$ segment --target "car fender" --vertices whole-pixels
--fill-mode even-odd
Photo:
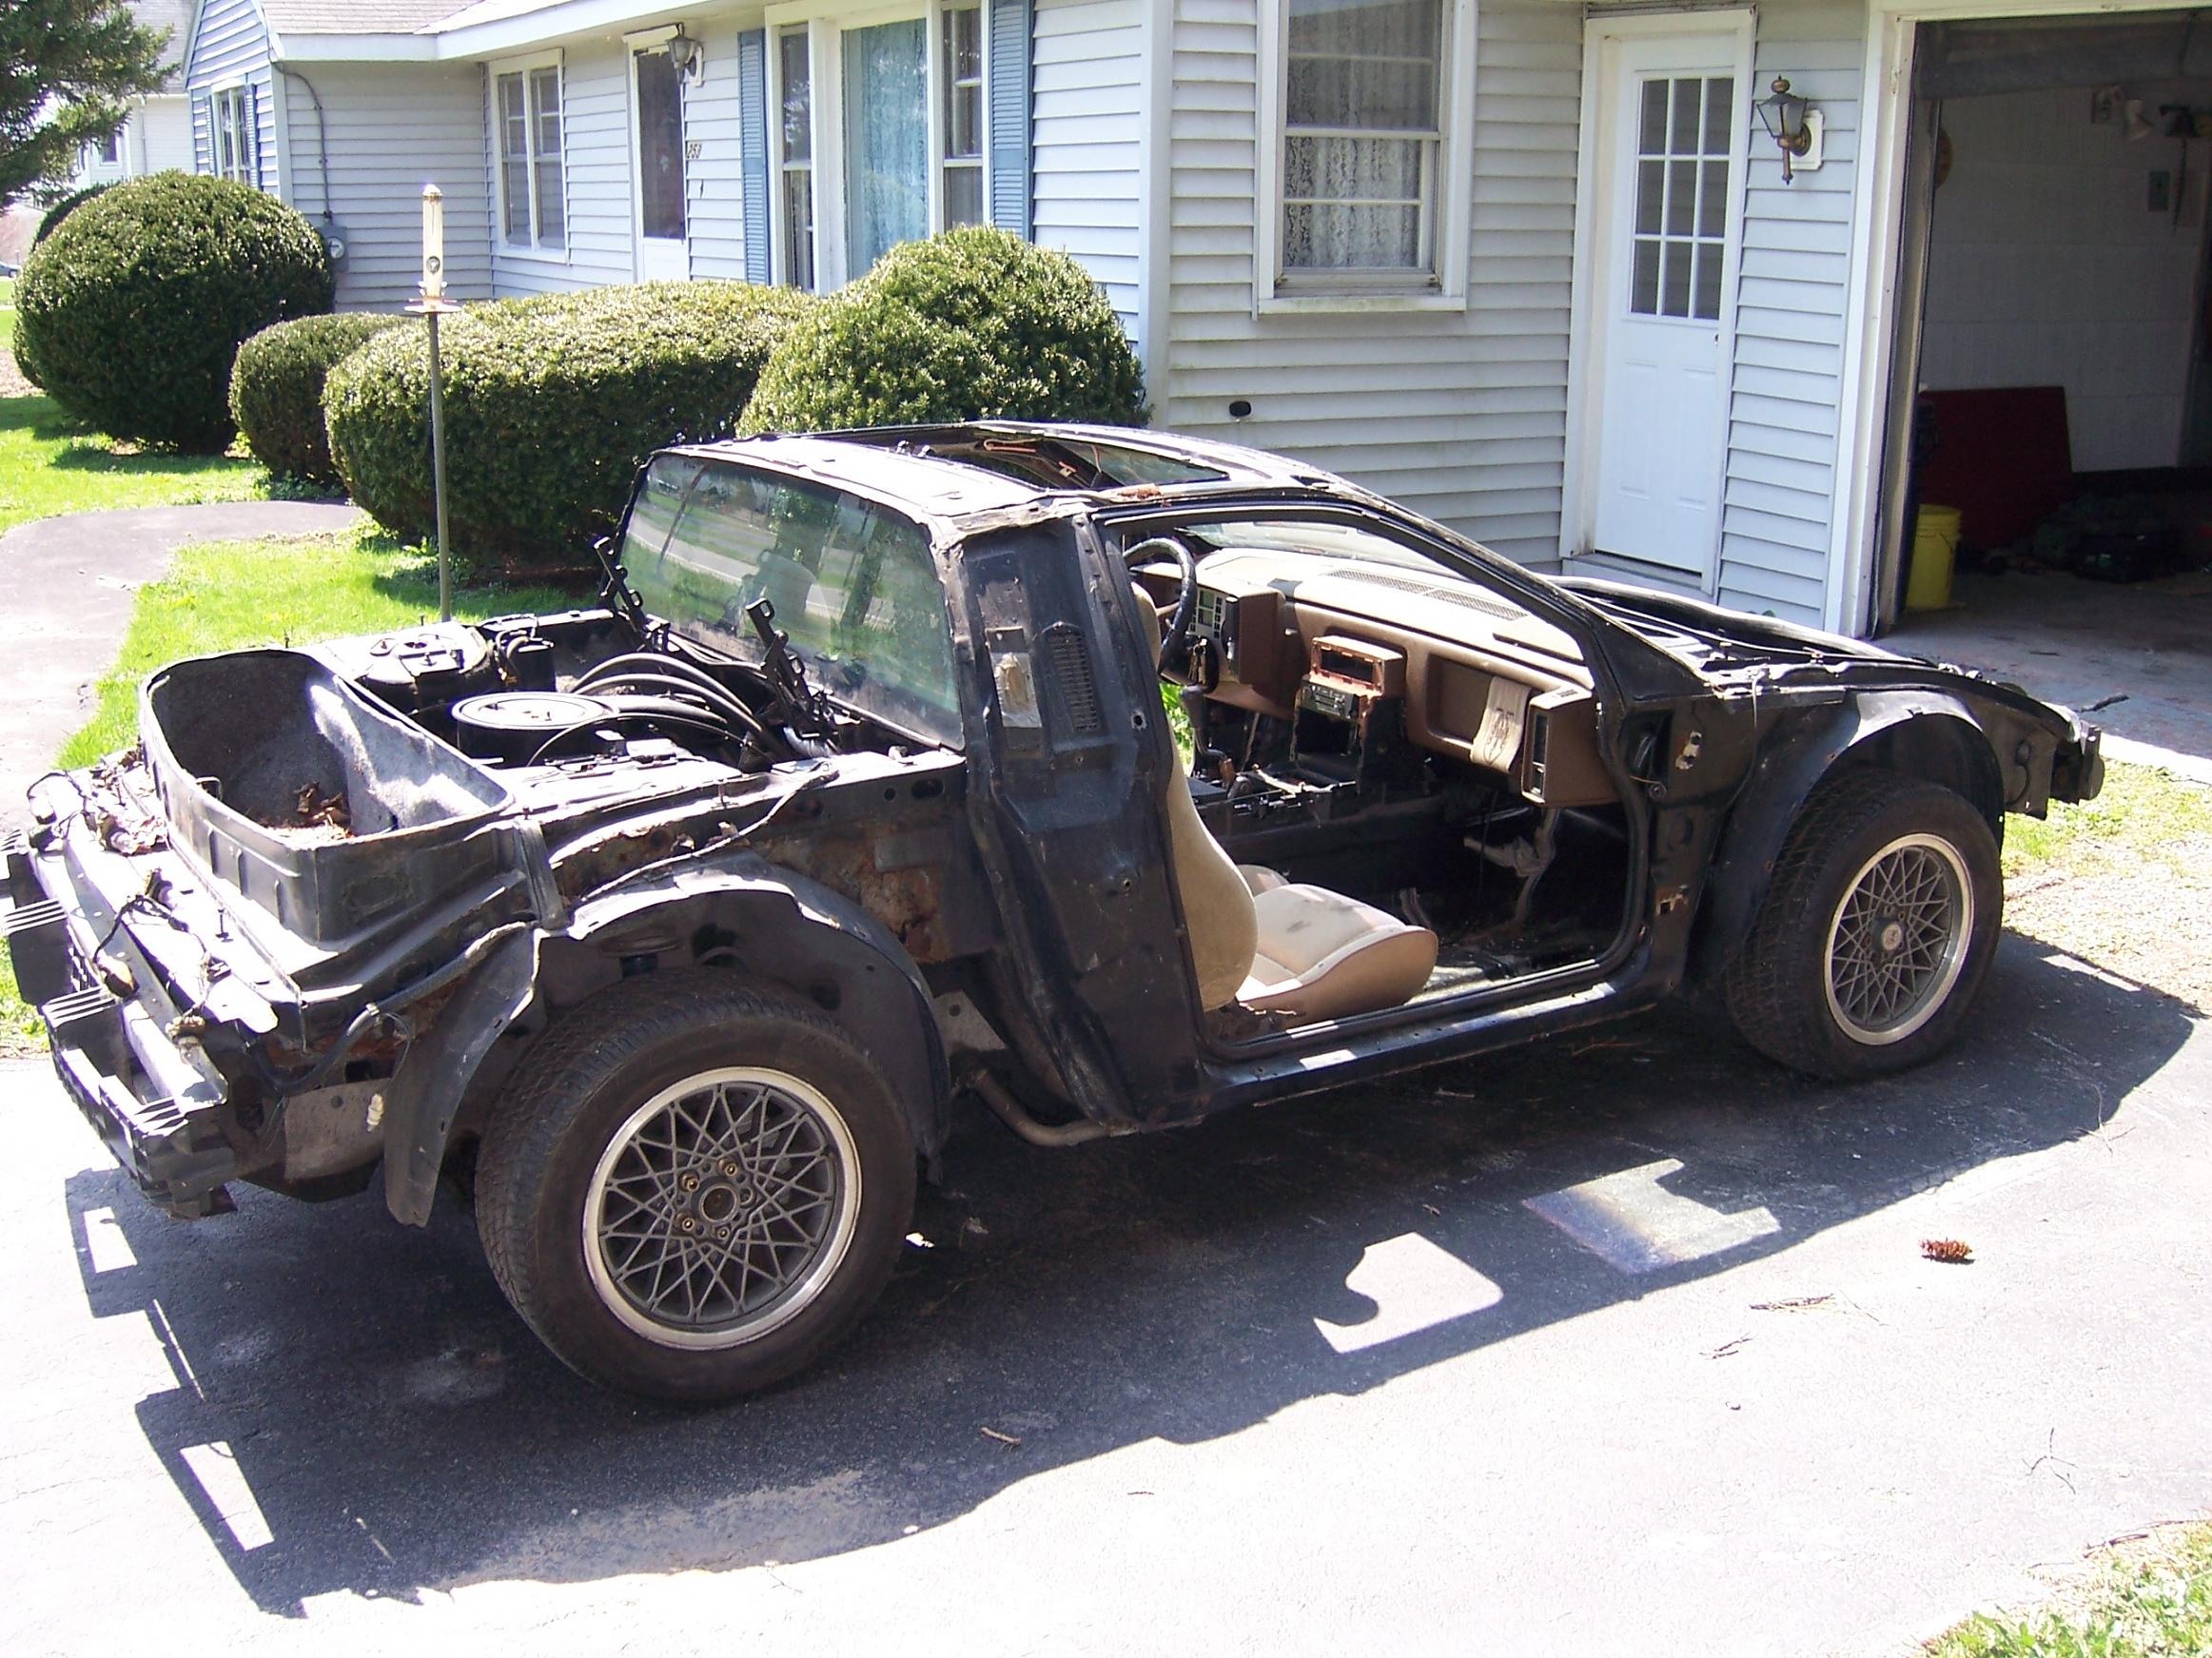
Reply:
[[[431,1030],[411,1047],[386,1092],[386,1199],[394,1217],[410,1224],[425,1224],[455,1129],[480,1122],[528,1044],[499,1038],[532,1036],[590,995],[632,972],[709,961],[752,980],[795,991],[844,1024],[871,1057],[900,1083],[898,1097],[918,1150],[930,1155],[945,1141],[951,1113],[949,1069],[926,982],[895,935],[861,907],[807,877],[744,853],[670,868],[650,879],[619,884],[576,905],[566,927],[511,940],[472,975]],[[728,935],[740,942],[699,955],[695,946],[701,937]]]
[[[1785,715],[1766,738],[1732,810],[1707,880],[1692,948],[1691,976],[1700,984],[1715,983],[1732,964],[1760,913],[1785,844],[1813,790],[1839,769],[1857,764],[1881,764],[1957,789],[2000,833],[2005,794],[2002,774],[1987,736],[1964,699],[1928,689],[1853,692],[1821,711]]]

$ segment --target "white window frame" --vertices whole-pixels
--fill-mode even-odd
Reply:
[[[782,64],[777,43],[786,27],[803,26],[807,29],[811,95],[810,117],[814,238],[814,292],[832,292],[859,274],[846,269],[842,37],[846,29],[926,18],[925,57],[929,161],[927,181],[930,234],[944,229],[946,151],[945,13],[961,8],[960,0],[910,0],[880,6],[823,5],[817,0],[796,0],[766,9],[769,147],[771,269],[777,283],[790,283],[790,253],[783,224],[781,187],[785,160],[782,133]],[[981,0],[986,14],[979,18],[985,94],[981,131],[982,223],[989,223],[992,181],[989,95],[992,54],[987,0]]]
[[[1260,0],[1259,144],[1252,313],[1464,310],[1467,297],[1474,145],[1477,0],[1444,0],[1439,65],[1439,150],[1428,230],[1432,269],[1406,273],[1285,272],[1282,265],[1284,154],[1289,60],[1288,0]]]
[[[210,169],[214,176],[260,187],[259,132],[255,107],[257,101],[248,84],[241,78],[210,88],[208,99]],[[225,164],[224,141],[226,131],[231,139],[231,161]]]
[[[570,211],[570,131],[563,54],[558,50],[490,62],[486,66],[485,105],[490,135],[489,156],[493,180],[495,246],[501,257],[564,265],[572,262],[573,222]],[[558,246],[544,245],[538,178],[538,137],[532,81],[536,71],[550,68],[555,71],[560,135],[560,184],[561,241]],[[529,217],[531,241],[525,243],[509,241],[502,114],[499,100],[500,79],[519,73],[522,80],[526,146],[525,172],[530,193]]]

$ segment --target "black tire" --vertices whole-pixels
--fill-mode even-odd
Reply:
[[[496,1279],[521,1317],[563,1362],[594,1383],[684,1404],[723,1401],[769,1385],[807,1366],[848,1332],[879,1296],[912,1219],[916,1158],[910,1127],[890,1083],[843,1027],[799,1000],[705,971],[656,973],[625,981],[562,1016],[516,1070],[484,1133],[477,1171],[479,1230]],[[675,1115],[674,1104],[704,1122],[688,1153]],[[645,1265],[626,1268],[620,1251],[646,1250]],[[787,1202],[800,1214],[771,1220],[768,1209]],[[774,1291],[774,1277],[790,1264],[792,1282]],[[667,1135],[666,1177],[656,1165]],[[754,1274],[755,1246],[769,1266]]]
[[[1754,927],[1725,979],[1726,1005],[1738,1030],[1751,1044],[1791,1069],[1821,1079],[1854,1080],[1895,1072],[1924,1063],[1949,1044],[1968,1015],[1988,968],[2002,924],[2003,890],[1997,843],[1987,823],[1967,799],[1949,790],[1884,770],[1844,772],[1817,788],[1790,833]]]

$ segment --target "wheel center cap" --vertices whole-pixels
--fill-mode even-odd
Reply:
[[[1901,948],[1905,940],[1905,928],[1900,921],[1892,919],[1884,924],[1878,935],[1878,942],[1882,951],[1893,953]]]
[[[696,1207],[701,1218],[711,1225],[720,1225],[734,1219],[739,1210],[744,1194],[729,1184],[717,1182],[704,1189],[697,1198]]]

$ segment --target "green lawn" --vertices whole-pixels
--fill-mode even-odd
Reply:
[[[0,399],[0,532],[29,519],[69,513],[117,508],[254,499],[266,494],[266,472],[248,458],[142,453],[74,425],[49,397],[36,395]]]
[[[254,645],[298,642],[406,626],[437,613],[436,564],[417,550],[400,549],[382,534],[361,531],[330,537],[206,545],[181,550],[166,578],[141,589],[116,666],[101,680],[96,714],[63,749],[59,764],[74,767],[127,745],[136,736],[136,688],[148,672],[181,657]],[[456,614],[470,620],[520,610],[564,608],[574,597],[546,590],[467,588],[456,594]],[[21,1048],[39,1040],[40,1025],[16,994],[11,970],[0,960],[0,1047]]]
[[[2212,1526],[2196,1526],[2150,1552],[2106,1568],[2062,1605],[2019,1619],[1977,1614],[1928,1647],[1931,1658],[2202,1658],[2212,1651]]]

